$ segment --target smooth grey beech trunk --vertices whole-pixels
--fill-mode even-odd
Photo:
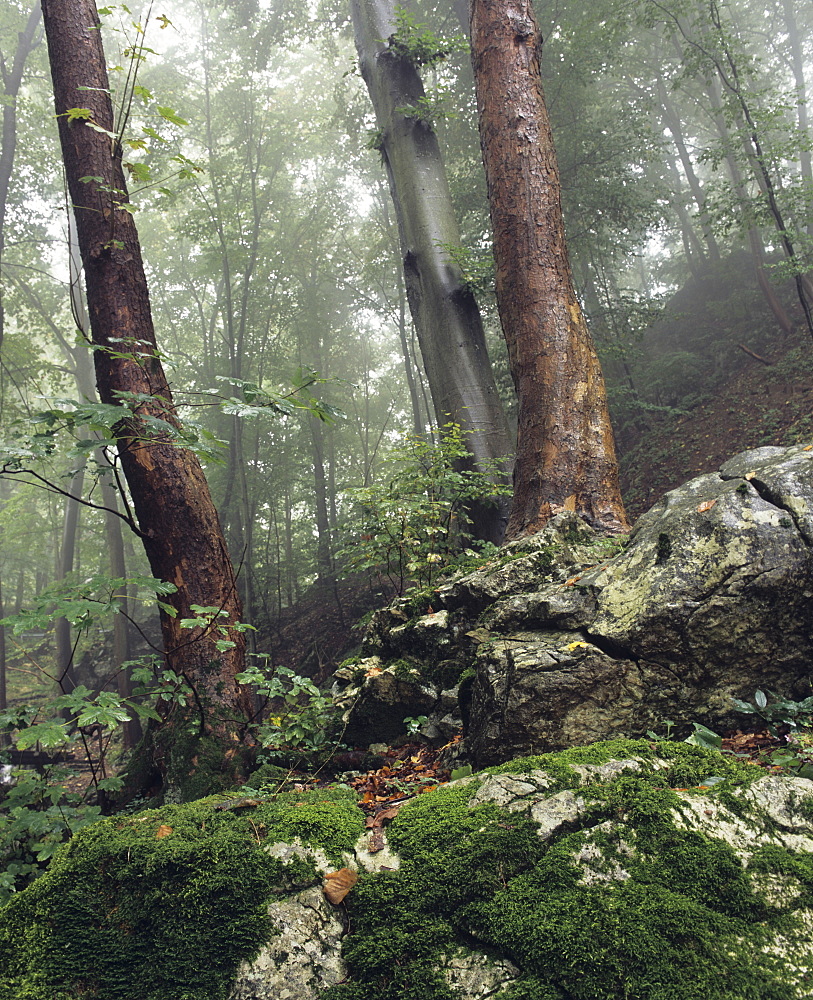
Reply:
[[[394,52],[387,41],[396,31],[395,4],[390,0],[350,0],[360,69],[374,106],[380,137],[380,150],[386,169],[398,224],[408,301],[418,339],[438,425],[452,420],[463,428],[474,465],[485,471],[493,460],[502,460],[502,471],[493,476],[495,482],[508,482],[513,446],[489,361],[479,309],[471,291],[465,286],[459,266],[446,248],[460,245],[461,240],[439,145],[431,125],[405,113],[403,109],[416,105],[425,93],[417,67],[409,59]],[[507,519],[508,500],[500,497],[501,503],[472,512],[477,536],[491,541],[501,541]]]

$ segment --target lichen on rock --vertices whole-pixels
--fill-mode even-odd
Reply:
[[[475,765],[485,766],[523,754],[555,750],[614,737],[638,737],[670,718],[686,735],[695,721],[718,731],[735,727],[738,721],[732,699],[749,700],[757,689],[770,690],[797,701],[811,695],[813,648],[813,451],[798,447],[757,449],[732,458],[716,473],[701,476],[668,493],[637,522],[623,551],[615,540],[601,537],[572,513],[558,514],[537,535],[509,544],[497,558],[438,587],[416,618],[405,601],[378,615],[369,648],[389,663],[405,658],[424,683],[441,664],[461,677],[461,713],[467,725],[465,752]]]
[[[485,995],[566,1000],[616,1000],[620,997],[722,1000],[801,1000],[811,995],[813,948],[809,933],[813,911],[813,834],[804,804],[813,801],[813,781],[768,777],[704,749],[677,744],[614,741],[515,762],[506,772],[496,767],[423,796],[401,810],[389,835],[401,857],[401,869],[368,881],[350,904],[352,931],[344,948],[351,979],[327,991],[324,1000],[403,1000],[419,996],[438,1000]],[[447,973],[453,941],[493,960],[486,995],[458,983],[454,993]],[[675,781],[690,781],[694,787],[673,787]],[[788,847],[791,826],[798,838]]]
[[[7,1000],[218,1000],[618,1000],[619,996],[652,1000],[807,1000],[813,987],[813,781],[768,774],[706,749],[679,743],[615,740],[517,760],[450,783],[405,803],[389,827],[386,851],[369,853],[361,813],[348,789],[273,794],[263,801],[216,798],[103,820],[80,832],[55,858],[47,873],[0,911],[0,999]],[[339,907],[329,903],[322,891],[322,876],[342,866],[358,870],[359,881]]]

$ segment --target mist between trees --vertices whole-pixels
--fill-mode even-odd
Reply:
[[[764,366],[766,382],[806,385],[813,328],[813,174],[807,101],[813,69],[813,14],[808,3],[695,0],[530,4],[397,5],[381,0],[287,5],[237,0],[222,5],[184,2],[142,11],[113,4],[96,12],[90,0],[48,0],[44,27],[37,6],[10,2],[0,13],[3,127],[0,171],[0,414],[4,439],[0,485],[0,602],[5,616],[44,604],[37,597],[60,580],[69,588],[107,576],[121,614],[97,623],[53,612],[0,644],[0,706],[53,686],[117,684],[121,698],[130,697],[125,663],[137,641],[191,688],[200,734],[238,740],[255,705],[236,679],[249,655],[275,650],[303,598],[317,596],[345,629],[357,604],[379,600],[468,552],[536,528],[558,510],[575,510],[611,532],[626,528],[615,450],[637,515],[645,492],[634,477],[671,447],[678,424],[747,364]],[[740,428],[750,444],[801,438],[813,429],[801,408],[769,419],[748,401]],[[335,651],[315,634],[295,649],[323,676]],[[161,636],[151,622],[151,578],[172,585],[161,597]],[[110,645],[108,678],[88,670],[103,633]]]

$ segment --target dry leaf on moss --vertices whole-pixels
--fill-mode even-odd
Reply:
[[[328,901],[335,905],[340,904],[358,881],[358,873],[348,868],[343,868],[338,871],[326,874],[323,892]]]

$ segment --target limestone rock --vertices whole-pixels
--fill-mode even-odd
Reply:
[[[346,978],[346,970],[340,955],[344,926],[337,909],[326,900],[320,888],[310,888],[270,905],[269,910],[276,933],[254,961],[241,964],[229,1000],[306,1000]]]
[[[498,557],[475,572],[441,585],[432,597],[432,613],[412,621],[402,605],[387,636],[376,639],[387,656],[405,656],[421,677],[444,662],[475,679],[461,690],[461,708],[468,727],[464,752],[480,767],[523,754],[555,750],[607,738],[640,736],[672,719],[685,735],[696,721],[718,732],[741,723],[731,699],[749,700],[759,688],[799,701],[812,693],[813,621],[813,448],[789,448],[759,448],[734,457],[716,473],[701,476],[666,494],[635,526],[625,549],[619,552],[570,512],[555,517],[539,534],[508,545]]]
[[[437,973],[462,998],[512,996],[574,996],[613,1000],[625,995],[728,1000],[749,996],[757,1000],[808,1000],[813,979],[813,873],[813,782],[742,767],[713,752],[680,744],[617,741],[515,762],[503,772],[473,774],[404,805],[391,826],[391,840],[402,847],[400,871],[381,875],[381,907],[364,916],[348,938],[349,984],[401,995],[392,983],[415,984]],[[455,936],[467,943],[457,953],[445,946],[433,952],[425,934],[430,925],[441,942]],[[352,955],[363,956],[354,972]],[[670,787],[686,780],[692,787]]]
[[[438,708],[442,709],[441,715],[447,714],[448,706],[437,687],[425,682],[418,671],[411,668],[404,662],[384,667],[380,658],[375,656],[362,659],[355,670],[360,679],[342,690],[334,685],[334,701],[344,714],[345,727],[344,736],[347,743],[368,744],[375,740],[389,740],[405,735],[404,718],[427,716]]]
[[[613,1000],[623,996],[719,1000],[810,1000],[813,971],[813,780],[765,773],[708,750],[680,743],[618,740],[520,760],[449,783],[404,804],[387,829],[388,847],[371,854],[355,798],[342,790],[285,793],[233,811],[214,799],[105,818],[84,828],[58,852],[47,871],[0,909],[0,997],[130,1000],[135,986],[144,1000],[165,1000],[168,989],[191,1000],[338,1000],[342,996],[399,998],[452,994],[460,1000],[572,997]],[[360,871],[359,882],[340,907],[329,904],[322,890],[322,874],[344,867]]]

